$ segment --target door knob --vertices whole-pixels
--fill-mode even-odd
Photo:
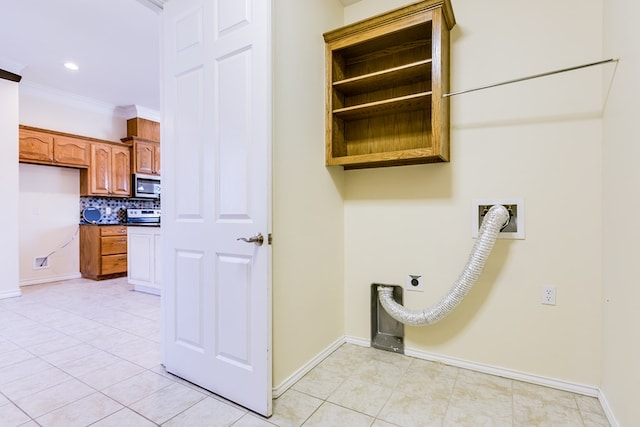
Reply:
[[[253,243],[259,246],[260,246],[264,243],[264,239],[263,234],[259,233],[254,236],[247,238],[241,237],[236,240],[241,241],[249,243]]]

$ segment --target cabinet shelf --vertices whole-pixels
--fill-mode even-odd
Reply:
[[[352,95],[367,92],[373,87],[381,89],[408,84],[414,83],[430,77],[431,71],[431,59],[426,59],[405,65],[364,75],[336,81],[332,84],[335,89],[346,95]]]
[[[425,0],[325,33],[327,77],[326,165],[340,165],[346,168],[375,167],[449,161],[449,101],[441,95],[449,91],[449,31],[456,24],[449,0]]]
[[[431,98],[432,92],[424,92],[405,96],[379,101],[342,108],[333,111],[334,116],[346,120],[356,120],[368,117],[374,117],[394,113],[398,113],[414,111],[418,110],[429,109],[431,105]]]

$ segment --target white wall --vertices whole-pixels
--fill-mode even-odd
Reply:
[[[636,29],[640,14],[640,3],[621,0],[604,0],[605,42],[605,56],[620,58],[613,78],[605,75],[605,85],[612,83],[605,112],[603,156],[604,163],[604,360],[602,390],[620,426],[637,425],[640,418],[640,408],[637,397],[637,385],[640,381],[640,336],[637,327],[640,323],[638,275],[637,271],[640,230],[637,226],[637,214],[640,210],[640,199],[636,196],[640,185],[640,169],[637,162],[640,157],[640,130],[637,125],[640,100],[637,95],[640,91],[640,50]]]
[[[371,282],[403,284],[408,273],[424,275],[426,291],[405,293],[405,305],[416,310],[437,302],[459,275],[474,242],[471,236],[471,201],[475,198],[524,197],[526,206],[526,240],[499,240],[482,277],[457,311],[437,325],[421,328],[407,327],[405,345],[408,350],[502,368],[531,375],[595,387],[600,384],[602,353],[602,243],[601,172],[602,134],[601,70],[592,69],[451,98],[451,163],[351,171],[345,172],[345,319],[347,336],[369,340],[369,294]],[[602,50],[602,8],[600,0],[521,2],[451,0],[458,25],[452,30],[451,61],[451,90],[459,90],[598,60]],[[345,9],[345,22],[355,21],[410,2],[365,0]],[[541,285],[557,286],[557,306],[540,305]]]
[[[79,210],[79,170],[75,169],[40,165],[19,164],[19,246],[20,284],[24,285],[80,277],[79,268],[79,238],[78,234]],[[36,268],[33,258],[46,256],[54,252],[48,259],[48,267],[43,269]]]
[[[321,34],[342,24],[342,7],[338,0],[317,0],[301,2],[297,0],[279,0],[273,2],[274,120],[273,151],[273,380],[276,390],[301,368],[326,348],[344,335],[343,303],[343,232],[342,171],[328,170],[324,165],[324,42]]]
[[[4,226],[2,241],[0,248],[0,299],[19,296],[21,294],[18,284],[18,254],[16,250],[18,243],[18,229],[14,226],[18,221],[18,188],[17,184],[18,174],[18,83],[0,79],[0,146],[3,153],[0,157],[0,194],[2,194],[4,207],[0,211],[0,221]]]

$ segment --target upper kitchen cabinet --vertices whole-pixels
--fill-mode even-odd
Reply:
[[[122,138],[122,142],[132,142],[133,146],[132,151],[132,163],[133,173],[152,175],[161,175],[160,162],[160,143],[135,137]]]
[[[427,0],[404,7],[325,33],[327,81],[326,108],[326,165],[339,165],[347,169],[441,162],[449,160],[449,101],[442,95],[449,91],[449,31],[456,23],[449,0]]]
[[[82,168],[88,168],[90,161],[90,143],[89,139],[73,135],[41,129],[20,125],[19,132],[19,161],[25,163],[31,163]]]
[[[131,197],[131,153],[129,145],[114,143],[93,143],[91,146],[91,160],[89,169],[85,171],[81,171],[80,180],[80,191],[81,195],[96,196],[127,197]]]
[[[160,160],[160,123],[142,118],[132,118],[127,121],[127,137],[120,141],[132,144],[132,165],[133,173],[152,175],[161,175]]]

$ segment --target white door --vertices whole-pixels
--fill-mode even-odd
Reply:
[[[170,0],[163,8],[163,64],[162,175],[163,293],[163,351],[165,367],[170,372],[265,416],[272,415],[270,246],[267,241],[270,228],[271,119],[270,0]],[[240,241],[259,233],[264,237],[264,245]]]

